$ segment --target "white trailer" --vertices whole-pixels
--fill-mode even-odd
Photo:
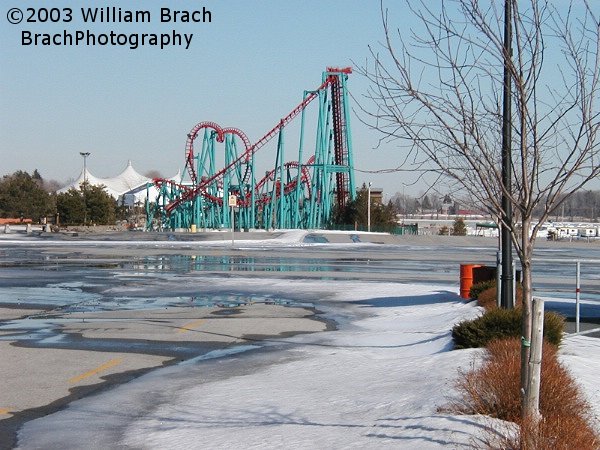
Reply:
[[[580,228],[579,231],[579,236],[582,237],[596,237],[597,235],[597,229],[595,228]]]

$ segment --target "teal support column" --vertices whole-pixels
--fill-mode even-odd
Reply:
[[[259,227],[257,222],[256,211],[256,185],[255,170],[254,157],[254,153],[252,153],[251,160],[251,183],[250,187],[251,191],[251,227],[258,229]]]
[[[349,201],[355,200],[356,196],[356,189],[354,173],[353,143],[352,140],[351,127],[350,110],[347,91],[347,80],[348,76],[345,74],[339,74],[340,80],[341,80],[343,105],[346,128],[345,138],[348,151],[348,162],[347,160],[348,167],[349,189]]]
[[[282,229],[287,227],[286,221],[286,217],[284,214],[284,210],[285,194],[284,189],[285,185],[284,170],[284,128],[283,126],[280,131],[279,136],[278,146],[280,147],[278,151],[279,157],[279,228]]]
[[[301,226],[300,204],[302,203],[303,208],[307,208],[300,196],[302,180],[303,154],[304,144],[305,115],[305,109],[303,109],[301,113],[300,124],[300,133],[298,157],[298,170],[296,182],[295,197],[294,210],[292,220],[292,224],[293,228],[297,228]],[[309,91],[304,91],[303,100],[309,95]]]

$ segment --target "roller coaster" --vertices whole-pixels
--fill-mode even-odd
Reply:
[[[188,134],[185,149],[185,165],[181,182],[156,177],[148,187],[148,200],[146,204],[147,230],[190,230],[231,228],[231,218],[238,229],[318,229],[328,226],[335,210],[344,208],[356,195],[347,86],[348,75],[352,72],[351,68],[338,68],[328,67],[322,76],[322,82],[315,90],[305,91],[301,102],[254,144],[239,128],[224,128],[213,122],[201,122],[195,125]],[[299,120],[297,161],[285,161],[285,132],[295,119]],[[309,146],[306,130],[309,116],[316,118],[313,152],[304,150]],[[277,136],[274,152],[257,153]],[[153,202],[150,194],[152,185],[158,193]],[[317,110],[311,113],[307,107],[311,104],[317,104]],[[264,172],[269,156],[275,158]],[[264,155],[262,166],[259,157]]]

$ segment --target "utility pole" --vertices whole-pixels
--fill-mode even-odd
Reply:
[[[370,232],[371,230],[371,188],[372,184],[370,181],[368,184],[368,188],[367,209],[367,231]]]
[[[514,307],[513,289],[512,250],[511,232],[512,224],[512,206],[510,197],[512,188],[511,123],[511,83],[510,62],[512,55],[512,29],[511,25],[512,15],[511,0],[505,0],[504,37],[504,71],[503,104],[502,151],[502,206],[503,214],[501,230],[501,249],[502,255],[500,303],[503,308],[510,309]],[[523,234],[529,230],[522,230]]]
[[[84,226],[87,225],[87,200],[86,196],[87,184],[87,172],[86,161],[88,156],[90,156],[90,152],[80,152],[80,154],[83,158],[84,162],[83,168],[84,172],[84,186],[83,190],[84,206]]]

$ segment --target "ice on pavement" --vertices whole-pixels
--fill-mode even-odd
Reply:
[[[323,281],[263,279],[268,288],[291,295],[321,295],[325,300],[317,306],[326,316],[337,320],[338,330],[267,341],[260,352],[249,346],[248,351],[219,359],[201,360],[157,370],[136,380],[101,394],[75,402],[63,411],[26,423],[19,433],[19,448],[138,448],[153,449],[176,448],[401,448],[406,449],[477,448],[482,446],[481,437],[493,422],[488,418],[477,416],[457,416],[437,412],[455,393],[453,385],[460,369],[466,370],[481,357],[481,350],[451,351],[450,329],[456,322],[479,315],[479,308],[460,300],[453,288],[447,286],[417,285],[383,282]],[[583,336],[565,338],[560,357],[584,388],[596,414],[600,416],[600,393],[596,382],[600,367],[600,340]],[[257,280],[247,279],[246,287],[250,293]],[[236,280],[237,289],[244,289],[244,278]]]

